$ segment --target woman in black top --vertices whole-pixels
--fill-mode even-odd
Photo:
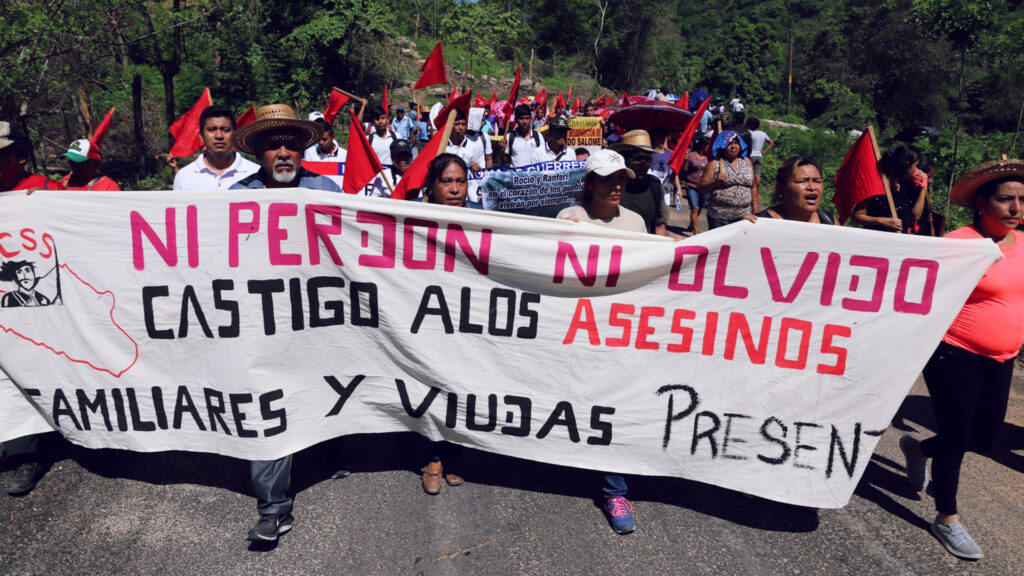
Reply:
[[[879,170],[889,181],[896,213],[893,218],[887,199],[884,195],[873,196],[857,204],[851,216],[853,222],[866,228],[890,232],[913,232],[924,211],[925,206],[926,190],[916,182],[915,176],[920,158],[918,150],[912,146],[901,144],[892,150],[884,153],[878,163]]]

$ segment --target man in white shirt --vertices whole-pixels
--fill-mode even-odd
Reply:
[[[534,152],[538,147],[547,152],[547,146],[540,134],[532,129],[532,112],[529,106],[522,104],[515,106],[514,115],[516,127],[509,135],[504,144],[505,152],[511,166],[515,168],[528,166],[533,164]]]
[[[303,161],[316,162],[327,162],[344,163],[347,158],[347,152],[334,138],[334,128],[323,118],[322,114],[314,113],[309,116],[322,130],[321,135],[317,142],[304,151]],[[329,174],[326,176],[342,187],[343,176],[339,175]],[[319,116],[314,120],[314,115]]]
[[[755,189],[760,190],[760,179],[763,163],[763,154],[771,150],[774,145],[774,141],[764,132],[759,130],[760,122],[757,118],[751,117],[746,122],[745,127],[749,132],[751,140],[750,145],[750,158],[753,168]]]
[[[368,135],[368,140],[377,155],[382,165],[392,165],[390,150],[391,145],[394,141],[399,139],[393,129],[389,124],[388,114],[381,105],[376,105],[370,109],[371,116],[371,120],[373,128]]]
[[[199,125],[204,147],[202,154],[193,162],[180,169],[174,177],[173,190],[193,190],[226,189],[243,178],[258,171],[260,166],[244,158],[234,148],[234,139],[235,119],[231,110],[224,105],[211,105],[201,113]]]
[[[390,198],[392,188],[397,187],[404,173],[412,162],[413,156],[412,152],[413,148],[412,143],[406,140],[399,139],[394,141],[391,146],[390,153],[394,165],[389,168],[385,168],[383,172],[374,177],[364,190],[362,194],[369,196]],[[413,200],[418,198],[419,190],[410,190],[406,199]],[[385,174],[392,187],[391,189],[384,180]]]
[[[573,161],[577,160],[575,151],[567,147],[567,137],[569,129],[568,121],[564,118],[560,116],[556,116],[549,121],[546,136],[547,149],[543,149],[539,148],[534,151],[534,163],[549,161]]]
[[[479,172],[487,167],[490,163],[487,153],[487,147],[484,141],[484,137],[480,135],[468,135],[468,116],[461,110],[457,110],[450,137],[445,152],[456,155],[463,159],[472,172]],[[468,196],[470,201],[479,203],[479,192],[480,180],[470,179],[468,186]]]

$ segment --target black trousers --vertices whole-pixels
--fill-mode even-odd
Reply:
[[[921,443],[921,448],[925,455],[932,458],[932,484],[937,512],[943,514],[957,514],[956,500],[960,470],[966,451],[982,452],[989,449],[994,443],[1006,413],[1014,359],[999,362],[941,342],[922,372],[932,400],[937,426],[937,434]]]

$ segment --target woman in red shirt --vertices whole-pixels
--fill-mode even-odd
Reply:
[[[950,238],[989,238],[1001,248],[1004,258],[991,266],[975,288],[926,366],[923,373],[933,404],[937,427],[937,435],[920,442],[908,435],[900,439],[900,446],[906,458],[908,479],[919,492],[928,484],[927,458],[932,458],[932,485],[938,514],[930,529],[949,552],[960,558],[977,559],[982,557],[981,549],[960,523],[956,500],[961,464],[967,450],[982,452],[992,446],[1006,413],[1014,360],[1024,340],[1024,234],[1015,230],[1024,212],[1024,160],[990,162],[965,174],[951,189],[951,202],[974,209],[974,224],[948,233]]]

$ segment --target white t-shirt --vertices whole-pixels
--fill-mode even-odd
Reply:
[[[486,137],[478,135],[472,135],[467,133],[460,145],[455,145],[450,140],[447,146],[445,152],[457,155],[465,161],[468,167],[472,170],[472,163],[476,162],[481,170],[486,170],[486,145],[484,141]],[[479,190],[481,181],[477,179],[473,179],[471,174],[471,178],[468,183],[467,190],[469,200],[477,203],[481,200]]]
[[[368,196],[390,198],[391,192],[387,185],[384,181],[382,175],[378,173],[363,190],[363,195]],[[396,175],[391,169],[384,169],[393,188],[397,188],[398,184],[401,179],[401,175]]]
[[[556,216],[557,219],[568,219],[573,218],[579,221],[605,227],[636,232],[647,233],[647,226],[642,216],[638,213],[621,206],[619,206],[619,215],[607,220],[591,218],[584,207],[578,205],[574,205],[563,209]]]
[[[667,181],[671,171],[669,164],[672,153],[672,149],[666,148],[662,153],[652,153],[652,163],[648,173],[652,175],[656,178],[663,184]]]
[[[383,165],[392,165],[390,147],[396,138],[394,133],[389,127],[383,136],[379,135],[375,129],[368,133],[367,137],[378,158]]]
[[[316,143],[305,150],[303,159],[304,161],[323,162],[331,161],[334,162],[345,162],[347,157],[347,151],[339,145],[335,139],[333,142],[335,149],[329,154],[323,154]]]
[[[575,161],[577,158],[574,150],[566,146],[561,153],[557,155],[546,146],[544,149],[538,148],[534,150],[531,163],[536,164],[536,163],[552,161]]]
[[[536,149],[540,148],[546,151],[547,147],[545,140],[537,133],[532,130],[525,136],[521,136],[514,130],[508,134],[508,141],[506,145],[506,153],[510,159],[511,167],[522,167],[531,165],[533,163],[534,153]]]
[[[235,151],[235,161],[225,170],[219,174],[209,167],[205,161],[205,156],[201,154],[197,159],[179,170],[174,179],[173,190],[194,190],[227,189],[237,182],[259,170],[259,165],[246,159],[239,153]]]
[[[761,157],[763,148],[765,143],[769,138],[767,134],[760,130],[750,131],[751,141],[751,146],[750,157]]]

